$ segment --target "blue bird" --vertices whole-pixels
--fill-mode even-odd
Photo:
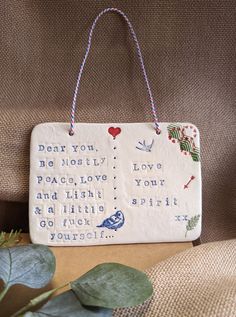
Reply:
[[[111,229],[117,231],[118,228],[122,227],[125,221],[124,214],[123,215],[122,211],[117,211],[117,212],[108,218],[103,221],[102,224],[97,226],[98,228],[105,227],[109,229]]]

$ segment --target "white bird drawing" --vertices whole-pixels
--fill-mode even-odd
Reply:
[[[146,141],[144,139],[142,144],[142,142],[138,142],[139,145],[135,147],[137,148],[137,149],[142,151],[151,152],[152,147],[154,143],[154,138],[151,143],[152,144],[146,145]]]

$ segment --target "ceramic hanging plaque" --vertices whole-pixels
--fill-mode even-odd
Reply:
[[[188,123],[160,123],[161,135],[154,133],[152,123],[76,124],[74,136],[68,135],[68,125],[63,123],[47,123],[36,126],[32,134],[31,147],[30,200],[30,219],[31,237],[33,242],[56,245],[79,245],[168,241],[183,241],[196,239],[200,233],[201,197],[201,178],[199,156],[199,134],[196,127]]]
[[[159,123],[156,116],[155,107],[137,39],[132,27],[124,13],[116,9],[106,9],[95,20],[90,32],[89,45],[79,73],[72,106],[70,130],[67,123],[45,123],[37,125],[32,132],[31,141],[29,213],[31,242],[59,246],[80,246],[106,244],[139,243],[184,241],[194,240],[199,237],[201,230],[201,180],[199,130],[192,123]],[[154,121],[150,123],[74,123],[76,98],[83,69],[89,50],[93,30],[98,19],[101,15],[109,11],[115,11],[123,16],[127,22],[134,38],[150,100]]]

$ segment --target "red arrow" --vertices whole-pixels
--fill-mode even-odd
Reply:
[[[189,185],[195,178],[195,176],[191,176],[190,180],[184,185],[184,189],[187,189]]]

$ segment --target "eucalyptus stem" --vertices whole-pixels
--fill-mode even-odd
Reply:
[[[27,312],[31,309],[38,305],[49,298],[53,293],[60,289],[65,287],[69,285],[71,283],[67,283],[63,285],[49,291],[47,291],[41,294],[33,299],[26,305],[9,317],[14,317],[23,316],[23,314]]]
[[[2,291],[1,290],[0,297],[0,303],[8,291],[9,289],[8,285],[7,287],[6,285]]]

